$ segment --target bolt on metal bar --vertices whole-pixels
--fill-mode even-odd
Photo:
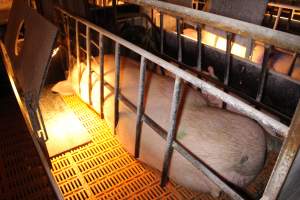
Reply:
[[[268,73],[269,72],[268,65],[269,58],[271,54],[272,48],[272,47],[268,45],[265,50],[264,57],[263,59],[261,73],[260,78],[260,82],[256,98],[256,101],[261,102],[263,95],[264,90],[267,79]]]
[[[271,200],[276,199],[279,194],[282,187],[286,179],[292,165],[296,157],[298,150],[299,152],[300,140],[300,102],[298,102],[298,105],[292,121],[288,135],[284,142],[278,157],[274,168],[263,195],[263,200]]]
[[[119,118],[119,99],[120,87],[119,89],[120,83],[120,45],[117,41],[115,44],[115,87],[114,92],[115,96],[114,101],[114,133],[116,133],[116,128],[118,124]]]
[[[177,40],[177,48],[178,46],[177,58],[178,62],[182,62],[182,45],[181,30],[182,32],[181,27],[181,22],[180,18],[176,18],[176,24]]]
[[[164,52],[164,16],[162,12],[160,12],[160,53],[163,54]]]
[[[297,52],[296,54],[295,52],[293,55],[291,64],[289,68],[288,75],[289,76],[291,76],[294,70],[296,61],[298,56]]]
[[[135,150],[135,157],[137,158],[139,157],[140,149],[140,145],[142,126],[142,117],[144,113],[144,102],[145,84],[146,66],[147,59],[146,61],[145,57],[141,56],[140,67],[140,75],[139,84],[138,99],[137,110],[136,129]]]
[[[89,103],[91,106],[92,102],[91,96],[92,84],[92,75],[91,58],[90,41],[90,30],[89,26],[86,26],[86,56],[88,72],[88,93]]]
[[[173,152],[173,143],[176,138],[177,126],[177,116],[180,102],[182,86],[182,79],[178,76],[176,76],[176,78],[173,92],[173,96],[171,105],[170,122],[170,126],[168,132],[167,138],[166,151],[164,155],[164,160],[163,164],[162,175],[160,184],[163,188],[165,186],[168,180],[168,176],[169,170],[170,165]]]
[[[99,35],[99,66],[100,84],[100,116],[102,120],[104,117],[104,57],[103,40],[103,36],[100,32]]]
[[[198,52],[197,57],[197,69],[200,71],[202,71],[202,26],[199,24],[198,23],[196,28],[197,32],[197,54]]]
[[[75,43],[76,47],[76,58],[77,68],[79,69],[78,72],[78,90],[79,94],[81,94],[80,85],[81,76],[80,69],[80,49],[79,45],[80,47],[79,40],[79,24],[78,20],[76,20],[75,25],[76,27],[75,28],[76,42],[75,40],[76,45]]]
[[[232,57],[231,53],[233,40],[233,34],[229,32],[227,32],[226,39],[226,50],[225,65],[226,69],[225,67],[224,80],[224,85],[228,87],[230,75],[230,71],[232,63]],[[223,102],[222,105],[223,108],[226,108],[227,106],[225,102]],[[227,92],[227,90],[223,90],[226,92]]]

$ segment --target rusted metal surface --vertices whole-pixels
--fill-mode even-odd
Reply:
[[[289,131],[288,136],[285,141],[279,155],[271,176],[267,185],[262,199],[265,200],[270,200],[277,199],[277,197],[285,181],[287,176],[296,156],[299,149],[300,143],[300,104],[299,102]]]
[[[292,34],[277,31],[257,25],[246,22],[225,17],[214,14],[201,11],[168,3],[160,1],[152,0],[126,0],[126,2],[149,7],[155,9],[169,15],[173,16],[180,17],[184,20],[190,21],[197,24],[203,24],[211,26],[221,30],[234,33],[245,37],[249,37],[255,40],[263,42],[269,44],[296,52],[300,52],[300,37]]]

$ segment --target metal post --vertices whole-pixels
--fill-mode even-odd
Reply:
[[[198,24],[196,28],[197,30],[197,53],[198,51],[197,60],[197,69],[200,71],[202,71],[202,31],[201,33],[202,29],[202,28],[200,24]]]
[[[165,186],[168,180],[168,178],[169,168],[173,152],[173,143],[176,137],[177,121],[177,116],[180,100],[181,92],[182,86],[181,88],[182,79],[178,76],[176,76],[175,84],[173,94],[170,117],[170,126],[168,131],[167,140],[166,151],[164,157],[164,161],[163,165],[162,176],[160,185],[163,187]]]
[[[226,66],[224,76],[224,85],[227,86],[228,86],[229,83],[230,71],[232,63],[232,58],[231,51],[232,49],[233,35],[231,32],[227,32],[227,37],[226,42],[227,40],[226,49],[226,56],[225,60]],[[227,106],[225,102],[223,102],[222,107],[225,108],[227,107],[225,106]],[[224,91],[227,92],[226,88]]]
[[[70,28],[69,21],[69,17],[66,16],[66,22],[65,20],[66,24],[66,35],[67,43],[68,59],[68,68],[70,71],[71,65],[72,67],[71,56],[71,51],[70,36]]]
[[[298,55],[299,54],[295,53],[294,52],[291,64],[289,68],[288,75],[289,76],[291,76],[294,70],[296,61],[298,56]]]
[[[115,44],[115,85],[114,92],[115,96],[114,101],[114,133],[116,133],[115,129],[116,129],[119,119],[119,96],[120,88],[119,90],[120,74],[120,45],[117,41]]]
[[[80,47],[79,40],[79,23],[77,19],[76,22],[75,28],[76,40],[76,60],[78,71],[78,91],[79,95],[81,93],[80,86],[81,73],[80,58],[80,50],[79,45]]]
[[[176,27],[177,37],[178,53],[177,58],[178,62],[182,62],[182,45],[181,30],[181,25],[180,18],[177,17],[176,20]]]
[[[282,11],[282,7],[280,7],[279,6],[278,11],[275,22],[273,28],[275,30],[276,30],[279,22]]]
[[[104,117],[104,57],[103,40],[103,36],[100,32],[99,35],[99,63],[100,67],[99,65],[100,85],[100,116],[102,120]]]
[[[136,131],[135,150],[135,157],[137,158],[139,157],[140,149],[141,132],[142,128],[142,117],[144,113],[144,97],[145,81],[146,69],[146,65],[147,59],[146,61],[145,57],[141,56],[140,67],[140,71],[139,88],[138,97],[137,112],[136,127]]]
[[[88,75],[88,91],[89,103],[91,106],[92,102],[91,96],[92,84],[92,77],[91,73],[92,75],[91,59],[90,42],[90,29],[87,25],[86,27],[86,55],[88,71],[89,72]]]
[[[265,86],[267,80],[267,76],[269,71],[268,66],[267,67],[268,62],[272,49],[272,47],[271,46],[267,46],[265,50],[262,66],[261,74],[260,79],[260,83],[257,94],[256,101],[260,102],[262,99]]]
[[[164,24],[163,26],[164,17],[162,12],[160,12],[160,53],[163,54],[164,52]]]
[[[274,168],[263,195],[263,200],[271,200],[276,199],[279,194],[282,187],[285,181],[299,149],[300,141],[300,104],[299,102],[291,124],[288,134],[287,138],[286,138],[282,147],[276,163]]]

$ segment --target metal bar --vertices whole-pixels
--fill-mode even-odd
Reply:
[[[69,17],[66,16],[66,22],[65,20],[66,24],[66,31],[67,43],[68,59],[68,67],[69,69],[72,65],[71,58],[71,51],[70,36],[70,28],[69,21]]]
[[[189,21],[193,22],[197,24],[203,24],[211,26],[218,29],[240,35],[245,37],[249,37],[255,40],[263,42],[267,44],[271,44],[277,47],[280,47],[284,49],[288,49],[294,52],[300,52],[300,36],[295,35],[279,31],[274,30],[261,26],[230,18],[215,14],[184,7],[169,3],[161,1],[149,0],[125,0],[126,2],[148,7],[159,11],[169,15],[182,18],[185,21]]]
[[[298,56],[297,52],[296,54],[295,52],[293,55],[291,64],[289,68],[288,75],[289,76],[291,76],[294,70],[296,61]]]
[[[240,113],[253,119],[264,125],[269,128],[276,133],[276,136],[286,137],[288,129],[288,127],[280,122],[261,112],[257,110],[251,106],[240,100],[226,93],[212,85],[196,77],[190,73],[181,69],[159,57],[141,48],[110,32],[79,17],[76,17],[63,10],[64,9],[56,8],[63,13],[67,14],[71,17],[78,20],[82,23],[87,25],[94,30],[101,33],[106,37],[114,41],[116,41],[121,45],[144,57],[154,63],[160,66],[171,73],[182,78],[182,79],[199,88],[204,92],[206,92],[219,99],[223,101],[237,109]]]
[[[136,127],[136,131],[135,150],[135,157],[137,158],[139,157],[140,149],[141,132],[142,128],[142,117],[144,113],[144,96],[145,82],[146,68],[146,64],[147,60],[142,56],[141,58],[140,65],[140,73],[139,86],[138,97],[137,112]]]
[[[88,73],[89,71],[88,76],[88,91],[89,103],[91,106],[92,102],[91,96],[92,84],[92,77],[91,73],[92,75],[91,58],[90,41],[90,30],[89,26],[86,26],[86,55],[87,63]]]
[[[229,85],[230,69],[231,69],[232,61],[232,57],[231,53],[232,47],[233,38],[233,34],[229,32],[227,32],[227,36],[226,43],[227,41],[226,47],[225,64],[226,66],[224,76],[224,85],[227,86]],[[225,109],[227,107],[225,102],[223,102],[222,105],[223,108]],[[224,91],[227,92],[226,88]]]
[[[227,37],[226,54],[226,59],[225,64],[226,62],[226,67],[224,79],[224,84],[228,86],[229,82],[230,70],[232,63],[232,58],[231,53],[233,38],[233,34],[229,32],[227,32]]]
[[[270,200],[277,199],[277,197],[284,183],[296,156],[299,149],[300,141],[300,104],[298,101],[298,105],[292,121],[288,135],[286,139],[285,140],[280,152],[276,163],[263,195],[263,200]]]
[[[267,46],[265,50],[264,58],[263,58],[261,74],[260,79],[260,83],[257,94],[256,101],[261,102],[263,95],[264,90],[267,79],[268,74],[269,70],[267,64],[268,66],[268,62],[272,49],[272,47],[271,46]]]
[[[45,142],[49,139],[45,124],[42,114],[40,107],[39,103],[38,105],[37,103],[37,113],[39,121],[41,125],[42,130],[43,128],[44,136],[44,140]]]
[[[120,74],[120,45],[117,41],[115,44],[115,87],[114,92],[115,96],[114,101],[114,133],[116,133],[115,129],[116,129],[119,119],[119,96],[120,88],[119,90]]]
[[[181,23],[180,18],[176,18],[176,27],[177,37],[178,53],[177,58],[178,62],[182,62],[182,45],[181,30]]]
[[[76,28],[75,31],[76,37],[75,35],[76,39],[76,59],[78,70],[78,93],[81,94],[80,85],[81,76],[80,63],[80,49],[79,45],[80,47],[79,40],[79,23],[77,19],[75,24]]]
[[[160,12],[160,53],[163,54],[164,52],[164,17],[162,12]]]
[[[166,151],[164,155],[164,159],[162,173],[161,181],[160,185],[163,187],[165,186],[168,180],[169,167],[170,165],[173,152],[173,143],[176,137],[177,127],[177,117],[180,101],[182,86],[181,88],[182,80],[180,77],[176,76],[175,84],[173,94],[170,117],[170,126],[168,132],[167,140]]]
[[[102,120],[104,117],[104,57],[103,40],[103,35],[99,33],[99,65],[100,74],[99,72],[100,78],[100,116]]]
[[[273,28],[275,30],[276,30],[279,22],[282,11],[282,8],[280,7],[279,6],[278,11],[275,22]]]
[[[175,140],[173,146],[175,150],[179,153],[185,158],[192,163],[193,166],[200,170],[209,178],[216,184],[225,192],[229,195],[234,199],[243,199],[240,195],[235,192],[227,183],[223,181],[222,177],[219,176],[215,171],[210,168],[191,152],[185,148],[182,144]],[[154,121],[146,114],[144,113],[142,116],[142,120],[148,125],[165,140],[167,139],[167,135],[168,135],[167,131]],[[136,113],[137,109],[135,105],[131,102],[124,96],[120,93],[120,99],[124,104],[126,106],[133,112]],[[105,83],[109,90],[113,93],[114,89],[108,82]]]
[[[198,24],[196,28],[197,32],[197,53],[198,51],[197,58],[197,69],[200,71],[202,71],[202,28],[200,24]]]

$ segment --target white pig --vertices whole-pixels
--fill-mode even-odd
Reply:
[[[185,85],[183,91],[183,98],[179,120],[179,125],[177,135],[177,139],[208,165],[215,170],[218,174],[239,187],[244,187],[256,177],[264,165],[266,149],[266,143],[263,128],[254,121],[241,115],[217,108],[207,106],[207,102],[199,92],[190,87]],[[146,84],[145,113],[161,126],[167,130],[169,126],[170,108],[174,83],[174,79],[168,76],[163,76],[147,71]],[[171,163],[169,176],[176,182],[195,191],[211,193],[214,196],[218,196],[220,189],[201,172],[195,168],[177,152],[174,152]],[[161,170],[167,143],[144,122],[142,130],[140,160],[157,169]],[[121,93],[127,97],[130,101],[137,105],[137,100],[139,77],[139,63],[129,58],[121,57],[121,68],[120,85]],[[122,103],[120,103],[120,118],[117,129],[119,140],[130,153],[134,153],[136,115],[132,112]],[[75,90],[78,94],[80,81],[81,98],[88,103],[88,69],[81,63],[80,69],[76,64],[71,72],[72,84]],[[92,105],[95,110],[99,112],[99,93],[100,89],[99,78],[99,65],[96,58],[92,65],[93,74],[92,77]],[[104,114],[107,121],[112,125],[113,119],[113,115],[114,95],[105,87],[105,95]],[[113,55],[105,55],[105,80],[114,86],[114,76],[115,68]]]

